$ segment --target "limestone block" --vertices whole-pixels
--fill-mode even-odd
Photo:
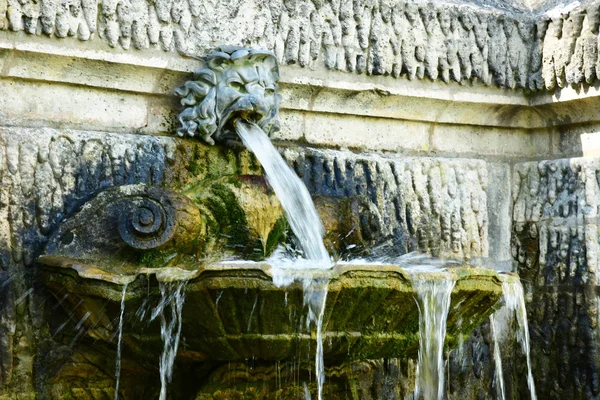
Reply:
[[[309,143],[319,145],[329,145],[335,142],[338,146],[370,150],[409,151],[425,151],[429,149],[429,124],[413,121],[391,120],[346,115],[317,113],[306,114],[304,129],[304,137]]]
[[[512,254],[522,280],[529,289],[528,310],[533,347],[534,373],[539,398],[567,398],[580,399],[597,397],[600,391],[598,384],[599,373],[597,364],[599,299],[597,293],[599,278],[598,262],[600,231],[598,223],[600,159],[589,157],[523,163],[515,166],[513,177]]]
[[[477,126],[439,124],[432,128],[431,149],[435,151],[450,153],[458,153],[492,155],[530,156],[551,155],[551,139],[545,132],[529,132],[523,129],[484,128]]]
[[[25,121],[36,123],[40,125],[55,124],[67,124],[71,126],[93,126],[97,129],[107,128],[120,129],[140,129],[147,125],[147,112],[146,99],[139,95],[90,89],[83,87],[60,85],[52,85],[40,82],[25,82],[20,80],[0,79],[0,90],[3,94],[0,98],[0,115],[6,124],[17,124]]]
[[[283,155],[303,180],[313,195],[338,198],[363,198],[356,229],[364,240],[354,251],[384,256],[397,255],[412,251],[425,251],[448,257],[459,258],[484,257],[488,255],[487,169],[485,161],[462,159],[425,158],[404,158],[357,154],[345,151],[319,150],[287,148],[283,150]]]

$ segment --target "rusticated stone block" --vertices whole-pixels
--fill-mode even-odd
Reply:
[[[539,398],[552,399],[587,399],[597,397],[600,392],[598,359],[598,251],[600,236],[598,229],[600,158],[576,158],[526,163],[516,165],[513,180],[513,222],[512,251],[522,280],[529,290],[528,307],[532,345],[532,358]]]
[[[488,256],[487,172],[486,163],[480,160],[429,158],[405,158],[358,154],[344,151],[286,148],[283,152],[284,157],[294,168],[314,196],[360,199],[356,215],[360,215],[354,226],[349,227],[348,231],[355,229],[360,233],[362,250],[369,254],[384,256],[403,254],[412,251],[422,251],[445,257],[464,258]]]
[[[157,48],[194,56],[204,55],[212,48],[225,43],[273,50],[280,64],[297,64],[303,67],[319,67],[373,75],[404,76],[410,79],[428,79],[459,82],[477,79],[487,85],[494,84],[511,88],[528,86],[528,74],[533,43],[533,18],[522,10],[502,4],[484,8],[476,4],[449,2],[414,3],[407,1],[351,1],[332,2],[312,1],[290,2],[278,0],[231,1],[206,3],[196,0],[186,2],[162,0],[152,3],[137,0],[124,2],[88,0],[78,0],[67,4],[54,0],[26,3],[8,0],[8,6],[0,10],[0,29],[47,35],[60,38],[75,36],[82,41],[101,40],[109,46],[130,49]],[[534,56],[541,57],[539,50]]]

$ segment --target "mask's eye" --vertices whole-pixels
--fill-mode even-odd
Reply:
[[[273,95],[275,93],[275,89],[273,88],[268,88],[270,87],[266,88],[265,89],[264,93],[267,95]]]
[[[231,81],[229,84],[230,87],[241,93],[246,93],[246,89],[244,84],[242,82],[236,81]]]

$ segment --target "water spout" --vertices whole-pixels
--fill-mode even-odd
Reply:
[[[271,142],[266,134],[255,124],[244,122],[237,120],[236,129],[245,146],[256,155],[265,171],[267,179],[281,203],[291,229],[297,238],[304,253],[305,258],[314,262],[311,268],[330,268],[331,260],[323,242],[324,228],[307,188],[295,173],[286,163]]]

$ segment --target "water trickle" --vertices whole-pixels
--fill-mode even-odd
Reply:
[[[323,320],[328,290],[328,280],[320,279],[316,280],[308,280],[304,281],[304,303],[309,307],[307,326],[311,323],[316,324],[316,346],[315,365],[316,379],[318,387],[318,400],[322,400],[322,394],[325,377],[323,350]]]
[[[466,365],[465,348],[465,336],[462,331],[462,317],[463,316],[459,317],[457,322],[458,338],[458,345],[456,351],[456,359],[458,364],[463,371]]]
[[[412,277],[413,281],[413,287],[418,295],[419,318],[419,338],[420,346],[416,374],[415,399],[422,398],[426,400],[442,400],[444,391],[444,354],[443,350],[446,333],[446,325],[450,304],[451,293],[455,283],[449,276],[445,279],[429,279],[415,273]]]
[[[307,260],[294,260],[283,258],[280,252],[268,261],[272,266],[273,281],[276,286],[281,287],[286,287],[292,284],[294,281],[301,282],[303,287],[303,301],[308,310],[306,322],[306,328],[310,329],[311,324],[315,326],[316,332],[315,372],[318,390],[318,400],[322,400],[322,395],[325,378],[323,347],[323,322],[327,297],[329,278],[315,277],[315,270],[306,268],[306,264]],[[306,399],[310,399],[310,395]]]
[[[121,363],[121,351],[122,339],[123,325],[123,321],[125,306],[125,301],[127,288],[128,284],[124,284],[122,290],[121,300],[120,307],[120,312],[118,328],[118,332],[117,349],[115,367],[115,375],[116,379],[114,400],[118,400],[119,386],[120,381]]]
[[[534,381],[532,373],[530,355],[530,340],[527,315],[525,304],[523,287],[520,281],[517,279],[511,278],[513,279],[504,279],[502,287],[505,301],[505,306],[510,310],[515,312],[518,325],[517,339],[521,345],[522,350],[526,357],[528,372],[527,380],[532,400],[537,400]]]
[[[305,258],[322,264],[317,266],[314,262],[311,268],[329,268],[332,263],[323,242],[325,232],[321,221],[307,188],[296,174],[287,164],[273,145],[266,134],[255,124],[237,121],[236,130],[246,147],[253,152],[263,167],[268,181],[278,198],[283,208],[291,229],[297,238],[304,253]]]
[[[495,366],[495,372],[494,379],[496,388],[497,396],[498,400],[505,400],[505,392],[503,372],[502,362],[497,333],[498,330],[496,324],[496,320],[493,313],[489,318],[490,322],[490,326],[494,348],[493,349],[493,354]]]
[[[151,321],[160,315],[161,335],[163,343],[163,350],[160,359],[159,364],[161,387],[159,399],[166,400],[167,396],[167,383],[171,383],[172,377],[173,367],[179,344],[182,324],[182,311],[185,298],[185,289],[186,281],[178,282],[160,282],[160,286],[161,298],[159,303],[151,313]]]

